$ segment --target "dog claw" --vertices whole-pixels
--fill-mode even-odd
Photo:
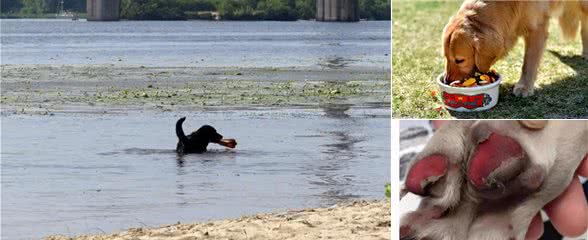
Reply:
[[[486,140],[480,143],[474,153],[467,170],[467,175],[470,182],[477,190],[485,190],[504,187],[503,182],[512,178],[520,173],[523,163],[524,151],[517,141],[509,137],[492,133]]]
[[[411,192],[418,195],[427,195],[427,186],[435,182],[446,174],[448,169],[448,162],[446,157],[439,155],[432,155],[422,159],[414,164],[409,171],[407,175],[406,182],[406,189]]]

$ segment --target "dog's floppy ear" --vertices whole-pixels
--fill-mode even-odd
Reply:
[[[451,37],[457,25],[455,21],[454,22],[454,17],[451,17],[447,25],[444,27],[442,37],[443,50],[443,54],[447,54],[450,50],[450,45]]]
[[[491,67],[497,60],[500,55],[504,52],[504,48],[502,40],[498,38],[495,34],[491,33],[479,34],[474,37],[474,52],[475,64],[477,68],[480,72],[489,72]]]

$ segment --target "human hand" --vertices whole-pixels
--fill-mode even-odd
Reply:
[[[588,227],[588,203],[579,180],[576,176],[563,193],[544,207],[544,210],[559,233],[565,236],[578,236],[586,232]],[[532,240],[539,239],[543,233],[543,222],[540,214],[538,213],[534,218],[529,227],[526,237],[527,240]],[[577,170],[576,174],[588,178],[588,155],[587,155]]]

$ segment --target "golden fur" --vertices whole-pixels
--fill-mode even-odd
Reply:
[[[580,24],[583,44],[583,56],[588,59],[588,1],[571,1],[567,0],[559,1],[496,1],[466,0],[462,5],[457,14],[450,19],[443,32],[443,47],[446,60],[446,77],[447,81],[460,80],[472,75],[474,71],[488,72],[493,64],[507,55],[516,43],[519,37],[525,38],[525,57],[521,77],[514,89],[514,94],[521,96],[528,96],[533,94],[533,86],[537,76],[537,71],[548,34],[549,18],[558,17],[561,29],[565,38],[574,38]]]

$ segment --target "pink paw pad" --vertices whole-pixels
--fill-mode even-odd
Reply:
[[[422,159],[414,164],[409,171],[406,178],[406,189],[414,194],[423,195],[427,195],[426,189],[428,185],[435,182],[440,178],[447,174],[448,167],[448,163],[447,158],[441,155],[432,155]]]
[[[514,177],[520,173],[522,166],[522,159],[525,154],[522,148],[518,142],[512,138],[505,136],[492,133],[487,139],[479,144],[473,155],[472,159],[470,159],[467,171],[467,175],[470,182],[476,189],[483,190],[493,188],[495,183],[508,180]]]

